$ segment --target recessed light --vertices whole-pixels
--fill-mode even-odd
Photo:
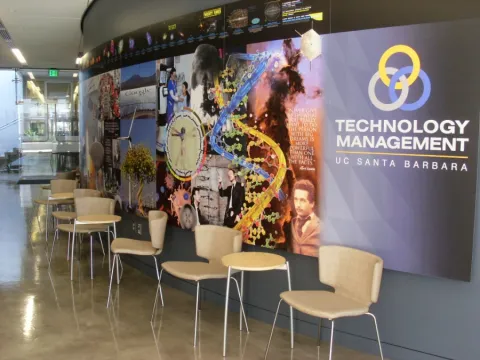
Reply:
[[[17,48],[13,48],[11,49],[13,53],[16,57],[18,61],[22,64],[26,64],[27,62],[20,50]]]
[[[76,78],[78,77],[78,73],[73,73],[73,77]]]

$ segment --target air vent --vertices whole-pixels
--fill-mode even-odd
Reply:
[[[9,33],[3,23],[0,20],[0,37],[8,43],[12,43],[12,39]]]

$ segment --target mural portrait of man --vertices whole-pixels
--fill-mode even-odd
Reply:
[[[294,253],[312,256],[318,256],[318,249],[320,245],[321,221],[315,213],[316,204],[315,199],[315,188],[313,184],[310,180],[300,180],[295,183],[292,194],[293,194],[293,201],[296,215],[292,220],[292,247]]]

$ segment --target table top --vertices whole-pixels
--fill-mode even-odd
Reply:
[[[50,200],[65,200],[74,199],[74,195],[72,191],[71,193],[59,193],[51,194],[49,197]]]
[[[241,252],[227,255],[222,258],[222,262],[224,266],[230,267],[237,270],[244,271],[263,271],[274,270],[283,267],[286,263],[286,259],[279,255],[269,253],[259,252]]]
[[[107,215],[94,215],[80,216],[76,219],[77,224],[107,224],[116,223],[121,221],[121,217],[116,215],[111,215],[105,214]]]

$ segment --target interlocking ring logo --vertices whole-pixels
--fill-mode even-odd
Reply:
[[[422,107],[428,100],[431,94],[431,83],[429,77],[421,68],[419,56],[414,49],[406,45],[396,45],[385,51],[380,60],[378,71],[372,77],[369,84],[368,91],[370,99],[373,105],[380,110],[387,112],[399,109],[406,111],[415,111]],[[402,53],[407,55],[412,61],[412,66],[407,66],[400,69],[386,66],[390,57],[398,53]],[[410,87],[419,77],[423,83],[423,94],[416,102],[410,103],[406,103],[408,96]],[[375,88],[379,79],[388,87],[388,92],[391,104],[381,102],[376,95]],[[398,96],[396,90],[402,90]]]

